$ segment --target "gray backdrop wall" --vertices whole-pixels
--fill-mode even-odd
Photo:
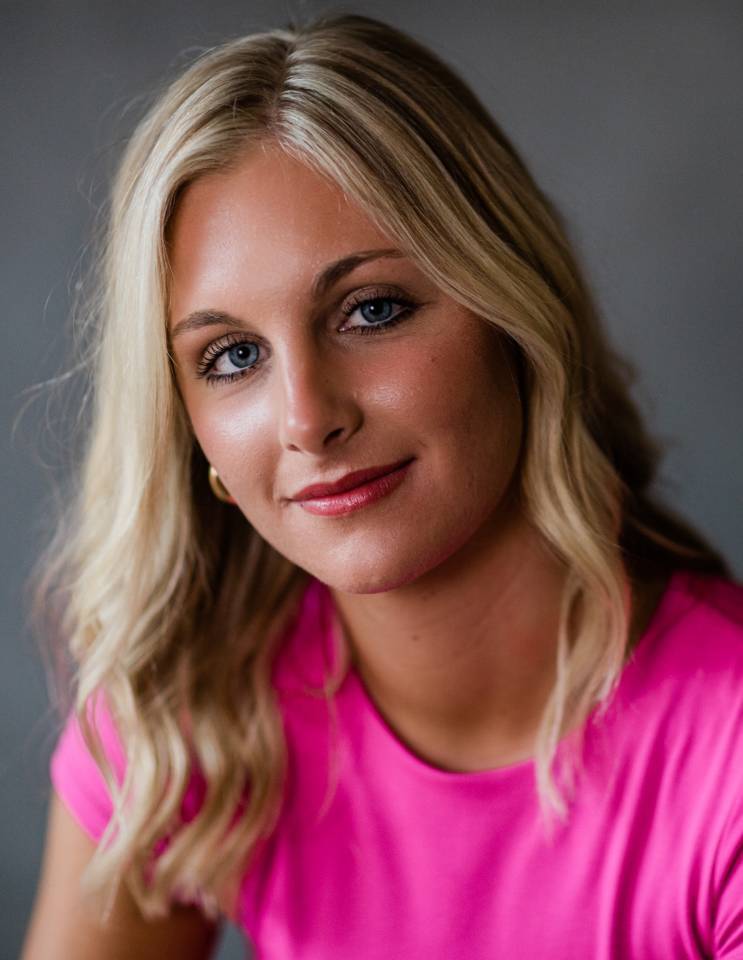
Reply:
[[[433,46],[473,84],[522,153],[567,220],[617,347],[634,361],[639,375],[635,394],[668,451],[659,489],[727,554],[739,578],[743,569],[743,445],[741,438],[743,331],[743,8],[739,1],[594,4],[577,0],[497,2],[382,0],[344,6],[394,22]],[[2,491],[0,794],[2,800],[0,876],[0,957],[16,957],[30,907],[43,843],[48,758],[55,730],[40,660],[27,627],[23,586],[43,538],[43,516],[53,477],[52,466],[65,458],[65,416],[27,392],[27,387],[59,372],[67,337],[65,326],[76,274],[118,148],[142,109],[140,98],[200,49],[237,34],[280,25],[288,15],[322,9],[315,3],[155,0],[125,4],[35,1],[1,6],[0,102],[3,114],[2,231]],[[220,958],[242,956],[237,936],[230,934],[221,946]]]

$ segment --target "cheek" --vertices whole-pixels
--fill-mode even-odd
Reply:
[[[448,436],[450,450],[467,454],[467,462],[498,462],[504,465],[514,457],[520,446],[522,430],[522,412],[515,369],[501,340],[490,331],[474,329],[471,334],[450,345],[450,349],[427,358],[428,375],[422,378],[422,391],[419,398],[421,411],[426,411],[426,419],[432,431]]]
[[[267,472],[270,468],[272,459],[272,448],[268,440],[270,436],[270,417],[260,404],[247,404],[242,393],[238,391],[231,397],[202,407],[191,414],[191,421],[196,438],[205,456],[217,471],[226,487],[232,492],[253,491],[266,483]]]

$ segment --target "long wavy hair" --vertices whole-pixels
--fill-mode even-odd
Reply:
[[[610,349],[558,217],[485,107],[457,75],[417,41],[379,20],[344,14],[243,37],[202,54],[159,96],[128,142],[113,186],[95,296],[85,319],[92,398],[87,439],[76,491],[42,560],[35,605],[52,616],[74,659],[76,711],[90,749],[108,779],[115,813],[89,870],[90,887],[105,890],[122,877],[147,915],[165,912],[175,893],[198,896],[207,909],[229,909],[236,877],[278,816],[286,767],[285,740],[270,675],[276,652],[310,577],[267,544],[233,508],[216,500],[206,484],[207,467],[176,390],[166,331],[168,300],[168,227],[182,189],[201,175],[235,165],[251,144],[268,139],[334,181],[395,239],[441,289],[506,334],[518,355],[525,430],[519,487],[532,522],[569,570],[558,638],[556,679],[537,737],[535,784],[542,810],[565,818],[569,811],[552,769],[558,743],[611,695],[627,657],[632,583],[678,567],[724,574],[726,564],[693,530],[654,499],[650,490],[660,455],[629,396],[630,370]],[[114,717],[128,758],[126,778],[117,785],[91,720],[90,705],[102,694]],[[196,766],[208,784],[199,812],[188,824],[179,821],[184,792]],[[151,851],[166,834],[171,840],[155,859]]]

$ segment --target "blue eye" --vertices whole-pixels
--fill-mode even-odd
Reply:
[[[365,334],[380,332],[389,328],[402,320],[418,306],[411,301],[398,296],[376,296],[359,299],[344,308],[343,312],[348,318],[358,311],[368,324],[367,326],[353,326],[347,329],[351,332]],[[393,312],[394,304],[401,308],[397,313]]]
[[[378,299],[364,301],[358,308],[364,319],[374,323],[381,321],[384,322],[389,319],[392,312],[392,303],[389,299],[377,298]],[[371,315],[365,315],[366,310]]]
[[[251,365],[251,361],[254,362],[256,358],[253,354],[257,354],[257,348],[256,344],[247,342],[237,344],[226,351],[215,365],[216,368],[223,357],[225,357],[239,369],[245,369]]]
[[[240,339],[238,334],[231,334],[208,345],[197,367],[197,376],[204,379],[209,385],[226,384],[253,373],[262,363],[260,358],[261,346],[256,341]],[[381,333],[402,321],[417,308],[418,304],[401,296],[366,296],[360,295],[342,308],[343,317],[348,318],[358,313],[365,323],[338,328],[338,332],[367,335]]]
[[[259,364],[259,345],[253,341],[235,340],[232,334],[232,342],[218,341],[208,346],[197,368],[197,375],[206,379],[209,384],[230,382],[249,372]]]

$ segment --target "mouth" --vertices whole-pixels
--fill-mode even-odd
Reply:
[[[391,473],[410,463],[414,458],[410,457],[390,464],[362,469],[348,473],[336,481],[309,485],[303,488],[291,498],[295,502],[328,497],[347,492]]]
[[[334,485],[317,485],[300,491],[301,498],[295,498],[295,502],[306,511],[321,516],[337,516],[354,512],[389,495],[403,483],[415,458],[409,458],[383,468],[376,468],[347,475]],[[347,485],[353,480],[353,486]]]

